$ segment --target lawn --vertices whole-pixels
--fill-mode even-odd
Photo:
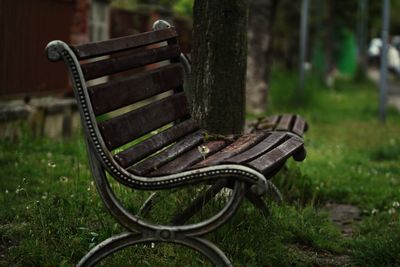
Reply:
[[[303,94],[302,104],[296,103],[294,95],[295,77],[291,74],[274,71],[271,87],[270,109],[267,113],[292,112],[302,114],[310,124],[310,130],[306,135],[307,159],[302,163],[290,161],[287,166],[273,181],[282,190],[285,200],[281,206],[270,202],[270,218],[264,217],[248,203],[244,203],[237,214],[228,224],[209,236],[232,259],[235,266],[313,266],[317,265],[350,266],[400,266],[400,130],[400,114],[389,108],[387,124],[377,122],[377,107],[378,93],[374,84],[338,81],[333,89],[324,88],[316,81],[310,78]],[[88,168],[83,140],[78,133],[75,137],[59,141],[30,137],[27,132],[17,144],[6,140],[0,140],[0,209],[0,266],[70,266],[77,262],[90,248],[102,240],[123,230],[106,211],[96,193]],[[129,266],[135,263],[139,266],[202,266],[206,264],[203,258],[187,249],[170,245],[149,245],[125,249],[103,263],[107,266]],[[361,212],[361,219],[352,225],[352,236],[343,236],[339,227],[329,219],[327,206],[332,204],[350,204],[359,208]],[[148,194],[134,191],[112,183],[118,194],[131,209],[136,210]],[[160,222],[167,217],[164,206],[154,210],[151,218]],[[207,209],[216,209],[217,203]]]

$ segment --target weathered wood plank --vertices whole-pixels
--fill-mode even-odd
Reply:
[[[189,112],[186,98],[184,93],[178,93],[147,105],[143,107],[105,121],[99,123],[99,128],[107,146],[111,150],[123,145],[153,130],[157,129],[166,124],[187,116],[189,116]]]
[[[249,161],[254,159],[265,153],[271,149],[276,146],[286,138],[286,134],[282,132],[274,132],[269,135],[269,136],[259,143],[250,149],[231,158],[226,159],[224,162],[227,163],[241,163]]]
[[[305,120],[301,117],[300,116],[296,116],[294,124],[292,131],[300,136],[302,136],[306,129],[306,124]]]
[[[280,117],[279,115],[274,115],[264,118],[260,118],[250,124],[247,132],[251,133],[255,133],[258,130],[263,130],[268,131],[272,130],[277,127],[278,122]]]
[[[295,137],[291,137],[283,143],[278,146],[265,154],[246,164],[258,170],[264,174],[268,173],[268,171],[272,171],[276,166],[283,162],[297,151],[302,148],[304,144],[300,138]]]
[[[172,39],[177,37],[178,35],[174,27],[171,28],[155,31],[138,34],[133,36],[129,36],[111,39],[106,41],[96,42],[73,46],[71,46],[72,49],[76,54],[79,59],[84,59],[88,58],[97,57],[110,54],[124,51],[135,48],[141,47],[152,44]]]
[[[282,117],[279,115],[273,115],[259,121],[256,126],[255,129],[260,130],[272,130],[276,128],[279,120]]]
[[[183,84],[183,76],[181,64],[172,64],[157,69],[137,74],[127,78],[112,81],[102,84],[90,87],[88,89],[92,104],[93,109],[96,116],[106,113],[158,94],[177,87]]]
[[[151,176],[166,175],[175,173],[183,171],[187,169],[191,166],[201,161],[206,157],[211,155],[224,148],[228,144],[224,141],[211,141],[201,145],[202,148],[196,147],[189,151],[183,154],[177,158],[164,165],[157,170],[150,173]],[[200,151],[201,149],[208,152],[207,154],[202,154]]]
[[[180,49],[178,45],[169,45],[171,46],[166,46],[148,49],[141,51],[136,51],[126,55],[122,55],[109,58],[81,65],[83,74],[86,80],[89,80],[104,76],[105,76],[135,68],[173,58],[178,57],[180,53]]]
[[[283,114],[276,128],[275,129],[277,130],[290,131],[291,122],[293,117],[293,115],[285,114],[284,116]]]
[[[130,172],[135,173],[139,175],[145,175],[150,172],[156,170],[161,166],[173,160],[188,151],[199,145],[203,142],[203,138],[204,130],[199,130],[185,137],[179,141],[175,144],[169,147],[155,155],[144,160],[133,166],[129,170]]]
[[[267,116],[267,120],[270,125],[274,125],[274,128],[275,126],[278,122],[281,116],[279,115],[273,115],[268,117]]]
[[[197,124],[193,119],[189,119],[171,127],[151,137],[136,145],[114,155],[115,160],[123,167],[126,168],[143,159],[183,137],[199,129]]]
[[[260,142],[269,133],[265,132],[256,133],[244,135],[239,138],[233,143],[229,145],[220,151],[202,161],[194,166],[192,168],[199,168],[208,166],[215,165],[225,160],[245,151],[246,150]]]

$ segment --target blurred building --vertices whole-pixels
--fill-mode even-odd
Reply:
[[[44,54],[44,48],[49,41],[59,39],[71,43],[80,43],[108,37],[109,13],[109,4],[107,0],[3,0],[0,4],[0,22],[2,26],[0,30],[0,70],[0,100],[17,98],[67,94],[70,88],[66,72],[61,63],[55,64],[50,64]]]
[[[152,23],[159,18],[167,19],[178,26],[178,30],[182,35],[182,47],[185,52],[190,52],[191,30],[191,22],[183,19],[174,18],[171,12],[160,7],[146,6],[141,7],[134,11],[129,11],[111,7],[111,0],[0,0],[0,137],[16,135],[16,131],[19,121],[28,121],[34,134],[54,137],[72,132],[79,124],[75,117],[76,111],[74,99],[64,97],[72,96],[72,90],[65,67],[62,62],[54,63],[47,60],[44,49],[48,42],[52,40],[61,40],[71,44],[76,44],[107,39],[151,30]]]

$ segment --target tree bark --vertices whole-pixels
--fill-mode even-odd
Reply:
[[[249,0],[248,43],[247,67],[246,82],[246,107],[247,111],[255,114],[259,114],[265,112],[267,107],[268,91],[268,81],[271,68],[270,65],[270,57],[272,38],[273,38],[272,29],[273,23],[275,19],[276,10],[278,2],[277,0]]]
[[[245,84],[247,41],[247,9],[246,0],[195,0],[193,9],[194,13],[192,64],[192,72],[191,89],[189,95],[193,115],[200,125],[211,133],[222,134],[234,134],[243,132],[245,116]]]

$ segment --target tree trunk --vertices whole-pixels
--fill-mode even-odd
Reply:
[[[223,134],[241,133],[243,131],[245,115],[245,85],[247,38],[247,9],[246,0],[195,0],[194,5],[193,49],[192,54],[192,74],[190,98],[193,116],[200,124],[204,128],[212,133]]]
[[[247,111],[255,114],[259,114],[265,112],[267,107],[268,89],[268,84],[269,74],[271,69],[270,64],[270,54],[272,39],[272,28],[275,17],[278,0],[249,0],[248,47],[247,63],[246,86],[246,105]]]

